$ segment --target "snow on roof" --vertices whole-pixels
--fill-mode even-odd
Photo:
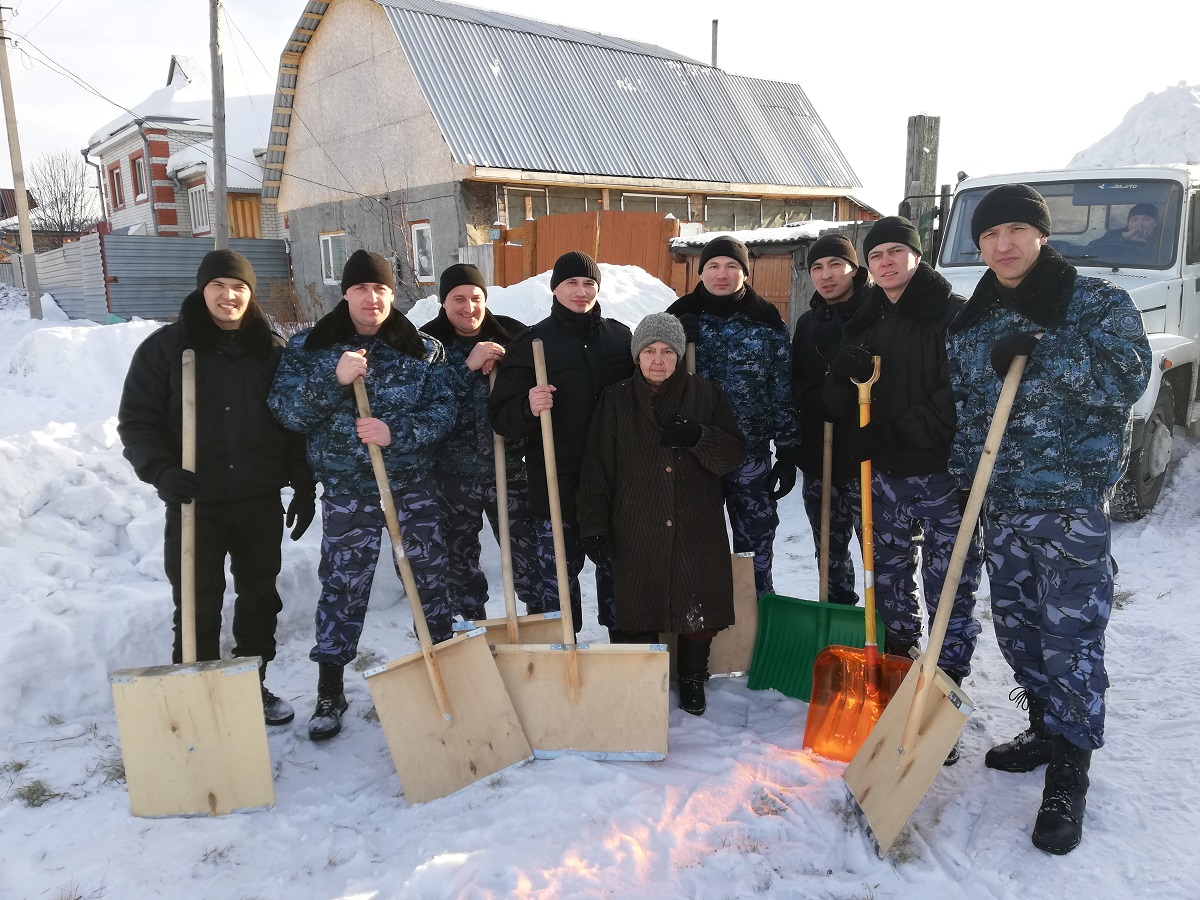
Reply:
[[[173,155],[168,162],[168,175],[198,163],[210,163],[212,158],[212,106],[210,69],[198,58],[172,55],[167,84],[138,104],[125,113],[105,125],[89,138],[89,148],[99,145],[138,119],[158,125],[182,125],[201,129],[210,135],[207,139],[198,134],[196,143]],[[260,190],[262,185],[262,172],[254,154],[255,148],[265,148],[272,105],[271,95],[226,96],[226,114],[227,182],[230,189]]]
[[[1128,110],[1119,126],[1109,134],[1071,159],[1068,168],[1106,168],[1139,164],[1200,163],[1200,85],[1190,86],[1182,82],[1159,92],[1152,92]]]
[[[732,237],[749,246],[791,243],[815,239],[828,230],[853,223],[818,220],[811,220],[779,227],[732,231],[722,231],[706,232],[699,235],[671,239],[670,246],[672,250],[701,247],[716,237]]]

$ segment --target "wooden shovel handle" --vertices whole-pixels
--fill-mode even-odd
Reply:
[[[875,606],[873,523],[872,480],[872,462],[868,459],[860,462],[860,480],[862,535],[862,549],[864,573],[865,651],[868,670],[873,673],[877,664],[877,642]],[[879,356],[872,356],[873,370],[871,376],[865,381],[852,380],[858,389],[859,422],[860,428],[870,423],[871,386],[879,379],[881,361]]]
[[[195,567],[196,508],[194,500],[181,503],[181,562],[180,583],[181,605],[181,646],[183,663],[189,664],[197,662]],[[194,349],[184,349],[182,357],[182,468],[190,472],[196,472],[196,358]]]
[[[819,546],[819,585],[818,602],[828,602],[829,574],[829,535],[831,515],[831,486],[832,464],[833,424],[827,420],[824,424],[823,435],[822,481],[821,500],[821,534]]]
[[[690,374],[696,374],[696,346],[695,342],[688,342],[685,347],[685,371]]]
[[[578,695],[580,685],[573,618],[571,605],[564,532],[562,518],[551,412],[548,408],[539,413],[552,527],[558,592],[562,621],[564,645],[568,652],[568,688],[573,697]],[[548,386],[548,380],[542,339],[534,338],[532,344],[536,382],[538,386]]]
[[[505,443],[503,436],[493,431],[495,470],[498,537],[500,548],[505,611],[509,643],[514,645],[519,643],[519,633],[511,550],[510,526],[508,514],[508,497]],[[489,388],[493,390],[498,370],[494,365],[489,376]]]
[[[448,723],[452,721],[452,713],[424,614],[411,565],[403,550],[403,538],[381,449],[378,445],[369,442],[367,445],[394,554],[411,611],[438,709]],[[353,385],[359,416],[363,418],[371,418],[371,408],[363,379],[360,375],[354,380]]]
[[[916,692],[908,715],[899,751],[901,755],[916,744],[927,699],[934,688],[934,673],[939,659],[956,593],[993,469],[999,447],[1005,432],[1013,403],[1027,362],[1027,356],[1015,356],[1010,364],[983,447],[956,539],[935,617],[931,626],[928,646],[921,660]]]

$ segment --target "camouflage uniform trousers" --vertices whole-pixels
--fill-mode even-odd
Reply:
[[[1031,695],[1047,701],[1046,727],[1088,750],[1103,746],[1104,693],[1109,683],[1104,664],[1104,634],[1112,609],[1114,583],[1110,554],[1110,523],[1102,507],[1004,513],[990,510],[984,514],[984,540],[997,642],[1017,681]]]
[[[916,566],[912,546],[915,521],[923,535],[921,577],[930,623],[935,615],[962,518],[961,495],[949,473],[895,478],[876,471],[873,475],[874,563],[876,594],[890,644],[916,644],[921,637],[922,623],[915,582]],[[970,671],[970,663],[981,628],[974,618],[975,593],[982,573],[982,548],[977,527],[971,541],[955,597],[939,661],[940,667],[953,678],[964,678]]]
[[[551,520],[536,517],[532,519],[537,542],[537,559],[540,570],[540,583],[544,608],[547,612],[560,610],[558,591],[558,580]],[[583,568],[586,557],[580,539],[578,521],[564,519],[563,526],[572,614],[575,633],[578,634],[582,626],[582,608],[581,591],[578,577]],[[615,582],[610,559],[595,564],[598,617],[599,624],[611,630],[617,627],[615,596]]]
[[[309,657],[316,662],[345,666],[355,659],[380,551],[385,522],[378,495],[322,497],[323,536],[318,574],[322,588],[316,611],[316,643]],[[394,495],[406,555],[410,563],[432,640],[436,643],[452,637],[452,614],[445,592],[446,554],[432,479],[427,476],[410,483],[407,491]]]
[[[773,542],[779,522],[775,500],[771,496],[771,457],[754,457],[750,456],[721,480],[732,533],[732,548],[735,553],[753,552],[756,593],[760,595],[774,592],[772,574]]]
[[[485,513],[499,543],[495,484],[438,471],[433,477],[438,488],[443,530],[447,549],[446,586],[452,609],[467,621],[486,618],[485,605],[488,598],[488,582],[479,564],[481,550],[479,535]],[[509,478],[507,503],[514,587],[517,596],[531,613],[543,612],[539,584],[540,575],[536,554],[536,544],[529,512],[528,484],[524,478]]]
[[[850,551],[851,534],[861,534],[861,516],[858,485],[853,482],[839,483],[833,482],[830,487],[829,577],[828,598],[830,602],[845,605],[857,605],[860,599],[855,591],[855,573]],[[820,564],[822,481],[804,474],[803,479],[803,502],[811,527],[817,558]]]

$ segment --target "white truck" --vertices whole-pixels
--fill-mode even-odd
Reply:
[[[1200,405],[1197,401],[1197,384],[1200,371],[1200,166],[1168,165],[1031,172],[963,179],[957,186],[936,263],[937,270],[962,294],[969,298],[985,268],[971,237],[970,222],[976,205],[991,187],[1009,182],[1033,185],[1047,200],[1054,226],[1049,243],[1082,274],[1105,278],[1128,291],[1140,311],[1154,356],[1150,384],[1133,409],[1133,436],[1128,470],[1110,500],[1112,516],[1125,521],[1140,519],[1152,509],[1159,496],[1171,458],[1173,426],[1183,426],[1190,437],[1200,436]],[[1139,227],[1128,231],[1129,216],[1138,204]],[[1150,228],[1144,219],[1151,211],[1157,215],[1157,227]]]

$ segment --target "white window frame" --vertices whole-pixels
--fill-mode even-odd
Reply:
[[[113,210],[123,209],[125,205],[121,166],[117,165],[109,169],[110,208]]]
[[[149,187],[146,176],[145,156],[139,156],[133,160],[133,176],[135,195],[134,202],[140,202],[146,200],[149,192]],[[138,189],[139,181],[141,189]]]
[[[683,202],[686,207],[686,221],[691,221],[691,199],[689,195],[669,195],[632,192],[622,192],[620,200],[620,209],[624,211],[626,198],[641,199],[653,199],[655,203],[655,212],[661,212],[659,201],[669,201],[673,203]]]
[[[211,228],[206,185],[204,183],[188,189],[188,196],[193,235],[210,232]]]
[[[431,224],[427,222],[411,224],[412,259],[413,269],[417,282],[421,284],[432,284],[435,279],[435,268],[433,258],[434,249],[433,245]],[[419,252],[423,245],[428,251],[426,260],[422,261]]]
[[[344,231],[319,234],[320,243],[322,276],[323,283],[327,285],[340,285],[342,270],[348,257],[346,245],[346,235]]]

